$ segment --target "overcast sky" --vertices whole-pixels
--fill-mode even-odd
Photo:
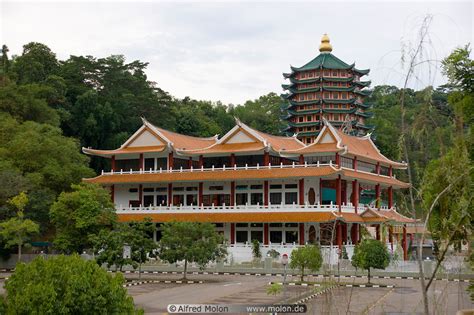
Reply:
[[[107,2],[57,3],[45,2],[23,3],[3,1],[1,5],[1,23],[0,42],[8,45],[11,54],[21,54],[22,45],[32,41],[41,42],[49,46],[60,59],[66,59],[71,55],[89,55],[104,57],[113,54],[122,54],[130,61],[137,59],[150,63],[147,72],[149,79],[175,96],[239,104],[272,91],[280,93],[283,81],[282,72],[288,72],[290,65],[301,66],[319,54],[318,48],[322,33],[328,33],[336,56],[349,63],[355,62],[359,69],[371,68],[369,78],[375,85],[384,84],[402,85],[401,43],[414,42],[421,22],[426,14],[433,14],[433,20],[430,29],[430,40],[426,53],[427,59],[433,60],[431,67],[420,67],[417,72],[417,79],[412,81],[411,87],[418,89],[431,84],[437,86],[445,81],[435,64],[456,47],[473,41],[473,2],[333,2],[185,2]]]

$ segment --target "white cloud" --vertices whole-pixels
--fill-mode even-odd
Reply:
[[[22,45],[31,41],[45,42],[63,60],[71,54],[104,57],[111,54],[123,54],[130,60],[139,59],[150,63],[147,73],[150,79],[175,96],[238,103],[255,98],[270,91],[281,92],[280,84],[284,82],[281,73],[289,71],[289,64],[300,66],[315,57],[322,33],[329,33],[334,47],[334,54],[349,63],[355,62],[359,68],[371,68],[370,78],[374,84],[401,84],[400,46],[403,40],[414,40],[421,19],[428,13],[435,15],[431,30],[433,59],[440,60],[454,48],[472,41],[472,4],[468,2],[364,2],[262,2],[252,3],[246,2],[156,3],[104,2],[98,4],[90,2],[61,4],[36,2],[32,4],[4,2],[1,17],[1,41],[9,46],[11,53],[20,54]],[[420,81],[411,83],[413,88],[422,88],[428,84],[441,84],[445,81],[440,74],[420,67]]]

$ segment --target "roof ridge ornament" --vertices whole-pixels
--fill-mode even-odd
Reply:
[[[330,45],[330,40],[327,34],[326,33],[322,36],[321,41],[321,43],[319,47],[319,51],[322,53],[331,53],[333,48],[332,47],[331,43]]]

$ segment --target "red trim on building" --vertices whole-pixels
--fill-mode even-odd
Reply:
[[[347,244],[348,231],[348,227],[346,223],[342,223],[342,240],[343,244]]]
[[[203,166],[203,155],[200,155],[199,158],[199,168],[202,168]]]
[[[300,179],[299,182],[299,186],[298,184],[299,190],[299,203],[300,205],[304,205],[304,179]]]
[[[234,206],[235,204],[235,183],[233,180],[231,183],[231,189],[230,200],[231,206]]]
[[[376,206],[378,202],[379,208],[380,209],[382,202],[381,204],[381,200],[379,201],[381,195],[380,190],[380,184],[376,184],[375,187],[375,192]]]
[[[233,152],[230,156],[230,166],[233,167],[234,167],[235,163],[236,165],[236,160],[235,155]]]
[[[198,187],[198,205],[201,206],[203,205],[203,182],[199,182]]]
[[[142,152],[139,156],[139,168],[140,170],[144,170],[144,156]]]
[[[264,152],[263,161],[264,166],[268,166],[270,162],[270,159],[269,152]]]
[[[389,176],[392,177],[393,175],[393,169],[391,165],[389,167]]]
[[[172,204],[172,191],[173,187],[172,183],[169,183],[168,186],[168,206],[171,206]]]
[[[376,167],[376,172],[379,176],[380,174],[380,169],[381,171],[380,162],[377,162]]]
[[[352,224],[351,229],[351,239],[353,244],[358,244],[358,234],[359,224]]]
[[[138,190],[139,188],[139,204],[142,205],[143,205],[143,188],[142,184],[140,184]]]
[[[171,169],[174,167],[174,163],[173,152],[169,152],[168,157],[168,168]]]
[[[340,166],[340,156],[338,152],[337,151],[335,157],[336,161],[336,165]]]
[[[342,192],[341,181],[341,177],[339,174],[336,180],[336,205],[339,206],[339,211],[341,211],[341,199]]]
[[[302,154],[299,156],[299,164],[301,165],[305,164],[304,157]]]
[[[230,226],[230,242],[231,244],[235,244],[235,223],[231,223]]]
[[[269,205],[269,183],[268,181],[264,181],[264,205],[267,206]]]
[[[192,157],[189,157],[188,164],[188,168],[191,169],[193,164],[193,162]]]
[[[393,207],[393,188],[391,185],[390,188],[389,186],[387,190],[388,198],[388,207],[389,209]]]
[[[300,223],[299,226],[299,245],[305,245],[305,239],[304,234],[305,236],[304,231],[305,233],[304,227],[304,223]]]
[[[357,206],[358,208],[359,198],[359,185],[357,180],[353,180],[352,183],[352,198],[351,202],[355,208],[355,213],[358,213]]]
[[[264,245],[268,245],[269,243],[269,225],[268,223],[264,223]]]
[[[116,169],[116,163],[115,156],[114,154],[111,158],[111,168],[114,172]]]

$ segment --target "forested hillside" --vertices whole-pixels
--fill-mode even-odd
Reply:
[[[44,233],[50,230],[49,208],[61,192],[70,190],[71,184],[79,183],[81,178],[91,176],[107,166],[103,160],[91,160],[80,151],[81,146],[105,149],[118,148],[141,124],[141,116],[158,126],[193,136],[210,136],[224,133],[234,126],[234,116],[256,129],[278,135],[281,128],[279,88],[275,86],[273,92],[242,104],[226,104],[188,98],[179,99],[162,90],[145,75],[147,62],[126,60],[124,56],[115,55],[104,58],[89,56],[72,56],[66,60],[58,60],[54,52],[42,43],[28,43],[20,56],[9,56],[7,46],[3,46],[0,73],[0,220],[12,216],[13,211],[7,200],[25,190],[30,199],[24,215],[39,223]],[[450,153],[461,157],[461,150],[470,151],[468,166],[473,158],[472,143],[473,119],[472,62],[469,58],[469,48],[456,50],[451,57],[445,60],[444,70],[449,79],[450,85],[418,91],[405,90],[405,107],[407,123],[406,139],[416,188],[422,184],[425,171],[433,161]],[[399,143],[402,136],[400,126],[401,113],[400,100],[401,89],[394,86],[375,86],[369,99],[375,114],[369,123],[376,126],[373,136],[382,153],[393,159],[403,160]],[[404,196],[398,196],[398,201],[403,204]],[[400,177],[407,177],[403,172]]]

